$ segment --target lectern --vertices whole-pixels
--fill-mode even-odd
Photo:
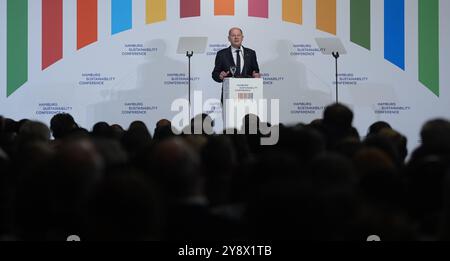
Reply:
[[[245,115],[250,114],[258,115],[262,121],[265,117],[266,108],[262,108],[262,103],[260,102],[263,98],[263,79],[259,78],[225,78],[223,82],[223,120],[225,129],[231,129],[235,128],[240,130],[242,126],[242,121]]]

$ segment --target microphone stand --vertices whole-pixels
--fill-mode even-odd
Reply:
[[[338,97],[338,58],[340,57],[339,52],[332,52],[332,54],[335,59],[335,71],[336,75],[335,73],[336,81],[336,103],[338,103],[339,102]]]

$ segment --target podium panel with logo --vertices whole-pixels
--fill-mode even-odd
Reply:
[[[223,107],[224,129],[241,129],[242,125],[242,121],[245,115],[250,114],[258,115],[261,120],[265,119],[266,108],[262,108],[260,100],[263,100],[263,79],[259,78],[225,78],[223,82]]]

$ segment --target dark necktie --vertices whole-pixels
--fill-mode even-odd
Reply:
[[[241,62],[240,51],[242,50],[236,50],[236,75],[239,76],[240,76],[241,72]]]

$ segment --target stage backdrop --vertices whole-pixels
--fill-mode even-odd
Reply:
[[[169,108],[176,98],[187,98],[187,57],[176,53],[179,36],[205,36],[209,38],[206,52],[192,57],[192,91],[203,90],[203,100],[220,97],[221,85],[210,79],[216,52],[228,46],[227,37],[228,29],[234,25],[244,30],[244,45],[256,50],[264,82],[265,98],[280,100],[280,120],[285,123],[309,122],[314,119],[321,117],[324,107],[334,101],[334,61],[332,57],[322,55],[315,41],[316,37],[340,37],[349,53],[339,59],[340,73],[339,78],[340,100],[355,111],[355,125],[363,136],[372,122],[384,119],[409,137],[410,148],[418,144],[420,126],[429,118],[448,117],[450,108],[450,0],[436,0],[0,0],[0,114],[16,119],[31,118],[48,123],[53,114],[60,112],[71,113],[82,126],[89,130],[97,120],[120,124],[125,127],[134,120],[144,120],[152,130],[156,121],[162,118],[171,119],[176,113]],[[202,109],[216,119],[216,130],[221,129],[221,103],[209,102]]]

